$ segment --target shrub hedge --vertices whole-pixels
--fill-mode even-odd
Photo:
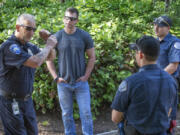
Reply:
[[[145,34],[153,35],[153,18],[163,14],[171,16],[174,22],[174,26],[171,31],[173,33],[180,38],[179,27],[180,18],[178,13],[180,12],[178,6],[180,3],[179,1],[173,1],[170,6],[170,8],[166,14],[164,11],[164,2],[157,0],[155,4],[150,0],[133,0],[135,1],[127,0],[85,0],[67,1],[61,4],[59,0],[11,0],[1,1],[0,2],[0,43],[7,39],[14,31],[16,18],[22,13],[29,13],[35,15],[37,23],[38,32],[41,29],[46,29],[54,33],[63,28],[64,26],[62,20],[66,8],[74,6],[80,11],[80,16],[78,26],[79,27],[89,32],[94,40],[95,44],[97,60],[91,77],[89,81],[91,89],[91,96],[92,110],[94,118],[98,115],[100,110],[104,107],[109,107],[115,94],[117,87],[122,80],[137,70],[136,65],[134,62],[133,55],[128,48],[128,44],[135,41],[139,37]],[[59,106],[56,85],[53,81],[47,69],[45,63],[43,66],[37,69],[34,86],[33,98],[35,103],[36,109],[44,113],[47,111],[54,111],[59,110]],[[41,47],[45,45],[39,37],[37,31],[31,42]],[[75,118],[79,118],[78,110],[77,104],[74,104]],[[57,64],[57,59],[55,61]]]

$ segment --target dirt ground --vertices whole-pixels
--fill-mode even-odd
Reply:
[[[43,114],[37,113],[37,117],[39,130],[39,135],[63,135],[64,129],[61,117],[62,116],[58,113],[51,113]],[[109,109],[107,109],[102,112],[101,113],[93,123],[94,123],[94,134],[98,134],[106,132],[111,132],[111,133],[105,135],[115,135],[117,134],[110,131],[112,131],[117,130],[116,126],[111,120],[111,110]],[[180,135],[180,109],[178,112],[176,135]],[[74,123],[76,123],[77,135],[81,135],[81,125],[79,120]],[[1,122],[0,124],[0,135],[4,134],[3,133],[3,130]],[[102,134],[104,135],[106,134]]]
[[[64,129],[61,117],[61,115],[56,113],[57,114],[53,114],[39,115],[37,113],[38,123],[39,131],[40,135],[63,135]],[[106,111],[102,112],[101,113],[93,123],[94,125],[94,134],[96,134],[109,131],[116,130],[116,126],[111,120],[111,111],[110,109],[106,109]],[[81,135],[81,125],[79,120],[74,122],[76,123],[76,125],[77,135]],[[45,125],[47,126],[44,126]]]
[[[39,130],[39,135],[63,135],[64,129],[60,113],[51,113],[43,114],[37,113],[38,126]],[[116,130],[116,126],[111,120],[111,110],[109,109],[107,110],[106,108],[106,111],[102,112],[93,123],[94,125],[94,134],[96,134],[109,131]],[[76,125],[77,135],[81,135],[81,125],[79,120],[78,120],[74,122],[76,123]],[[1,121],[0,123],[0,135],[4,134],[3,133],[3,129]]]

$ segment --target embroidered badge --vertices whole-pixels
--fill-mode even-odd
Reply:
[[[12,44],[9,48],[12,53],[16,54],[20,54],[21,52],[21,51],[20,47],[16,44]]]
[[[119,92],[123,92],[127,90],[127,82],[126,81],[122,81],[120,85],[119,86],[118,90]]]
[[[180,49],[180,42],[175,42],[174,46],[176,49]]]

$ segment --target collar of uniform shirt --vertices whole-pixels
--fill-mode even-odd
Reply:
[[[139,72],[150,69],[156,69],[158,67],[157,64],[147,64],[149,65],[145,65],[139,69]]]
[[[171,34],[169,32],[164,38],[164,39],[159,42],[161,43],[165,41],[169,41],[169,38]],[[158,39],[159,41],[159,38]]]
[[[20,44],[18,45],[22,45],[20,41],[18,39],[14,34],[13,32],[13,35],[9,38],[11,38],[17,42]]]
[[[11,38],[17,42],[19,42],[17,43],[21,46],[23,46],[23,48],[28,48],[29,47],[28,43],[24,44],[20,44],[22,43],[17,39],[19,38],[15,38],[17,37],[13,34],[10,38]]]

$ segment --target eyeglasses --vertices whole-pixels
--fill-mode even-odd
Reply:
[[[168,22],[163,18],[161,17],[159,17],[155,19],[154,22],[154,23],[158,23],[159,24],[163,22],[167,25],[170,26]]]
[[[23,27],[28,31],[34,30],[33,31],[33,32],[37,31],[35,30],[37,29],[29,26],[21,25],[19,25]]]
[[[73,17],[65,16],[63,17],[67,20],[74,21],[78,19],[74,17]]]

